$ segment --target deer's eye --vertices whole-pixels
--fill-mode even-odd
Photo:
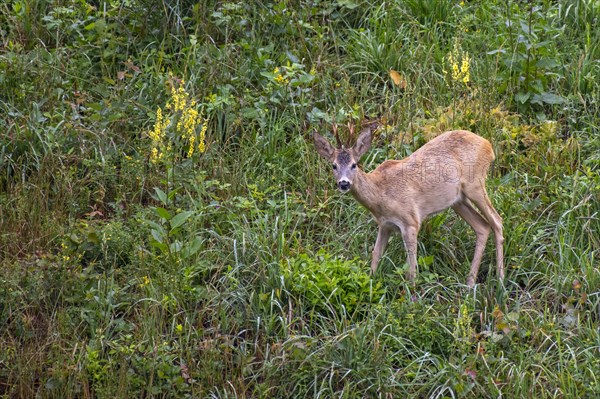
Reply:
[[[336,164],[332,164],[332,166],[333,170],[337,170],[337,165]]]
[[[357,166],[356,163],[354,163],[351,165],[351,169],[356,169]]]

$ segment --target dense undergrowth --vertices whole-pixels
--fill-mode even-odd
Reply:
[[[0,9],[0,397],[216,397],[383,397],[485,397],[592,398],[600,396],[600,222],[600,4],[597,0],[537,1],[316,0],[312,1],[158,1],[8,0]],[[400,238],[394,238],[374,278],[366,274],[377,228],[366,210],[334,190],[328,165],[318,159],[310,138],[314,129],[326,135],[333,117],[341,124],[378,115],[384,122],[361,166],[368,171],[387,158],[402,158],[439,133],[456,127],[471,130],[492,141],[497,155],[487,189],[504,222],[507,279],[503,287],[495,279],[493,244],[488,244],[479,283],[473,291],[464,286],[474,245],[474,233],[450,211],[432,217],[420,232],[418,281],[415,289],[404,281],[404,251]]]

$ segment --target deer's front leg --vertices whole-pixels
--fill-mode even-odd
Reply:
[[[403,240],[407,254],[407,259],[409,267],[406,274],[407,279],[414,284],[417,272],[417,245],[418,227],[410,226],[406,226],[402,231]]]
[[[378,235],[376,241],[375,246],[372,253],[371,272],[373,275],[377,268],[379,260],[384,252],[390,237],[391,230],[381,225],[379,226]]]

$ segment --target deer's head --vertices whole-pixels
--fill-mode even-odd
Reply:
[[[337,148],[335,148],[322,136],[315,132],[313,136],[316,149],[319,154],[331,163],[335,180],[340,191],[345,192],[350,191],[358,169],[358,162],[362,155],[367,152],[371,144],[373,130],[378,125],[372,124],[362,130],[354,146],[347,148],[341,143],[337,134],[337,127],[334,123],[333,128],[333,133],[337,141]],[[349,125],[351,136],[353,135],[353,127]]]

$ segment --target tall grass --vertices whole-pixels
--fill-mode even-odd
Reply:
[[[0,113],[0,289],[0,397],[346,397],[596,397],[600,395],[600,297],[599,240],[600,145],[598,131],[600,70],[595,1],[537,2],[368,1],[272,2],[80,2],[17,0],[0,5]],[[507,279],[503,286],[495,280],[492,244],[487,248],[477,286],[471,291],[464,285],[476,238],[468,226],[449,211],[427,220],[419,238],[419,278],[415,288],[403,279],[405,252],[399,237],[393,238],[376,275],[366,275],[376,229],[369,213],[334,187],[329,166],[319,160],[310,140],[313,129],[327,135],[332,117],[340,124],[378,115],[384,122],[361,166],[369,172],[385,159],[405,157],[444,130],[465,127],[492,141],[497,157],[487,188],[504,221]],[[206,151],[189,157],[174,141],[166,162],[152,162],[150,132],[160,108],[166,110],[172,88],[184,87],[207,118]],[[448,53],[469,54],[470,82],[454,82],[448,72]],[[392,69],[403,79],[399,84],[389,75]]]

